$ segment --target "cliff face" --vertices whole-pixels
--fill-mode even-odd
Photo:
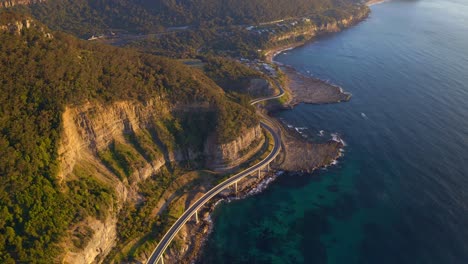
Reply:
[[[20,5],[30,5],[39,3],[46,2],[46,0],[1,0],[0,3],[0,8],[7,8]]]
[[[311,39],[316,36],[327,33],[339,32],[343,29],[355,24],[364,19],[369,15],[370,10],[364,6],[359,12],[346,18],[340,19],[336,21],[327,23],[320,25],[316,25],[311,22],[310,26],[292,30],[286,33],[282,33],[275,35],[271,37],[270,42],[274,45],[277,43],[281,45],[281,43],[288,42],[293,42],[299,39],[302,41]]]
[[[211,138],[206,142],[204,154],[207,158],[207,166],[217,169],[223,169],[233,167],[238,165],[245,161],[242,157],[249,157],[260,149],[264,141],[264,139],[260,125],[242,132],[241,136],[235,140],[224,144],[216,144],[214,138]]]
[[[3,24],[0,24],[0,32],[6,32],[11,34],[20,35],[24,30],[32,28],[42,33],[44,37],[49,39],[53,38],[53,35],[45,30],[44,28],[36,23],[32,20],[30,19],[20,19],[22,20],[17,20],[8,22]]]
[[[145,103],[122,101],[106,106],[94,103],[90,103],[77,107],[67,107],[62,116],[62,122],[63,126],[60,146],[58,151],[60,164],[59,177],[62,183],[77,177],[75,171],[77,167],[87,167],[96,172],[92,176],[114,188],[117,208],[112,208],[105,220],[87,219],[80,224],[93,230],[91,238],[81,250],[76,248],[68,242],[64,259],[65,263],[84,263],[99,262],[112,250],[117,240],[117,215],[124,203],[138,203],[140,198],[138,184],[159,171],[162,167],[171,163],[176,163],[186,160],[193,160],[199,157],[204,157],[211,166],[220,166],[238,164],[237,160],[241,160],[261,147],[263,140],[263,135],[259,126],[246,130],[242,136],[231,142],[217,146],[214,134],[208,138],[203,151],[196,151],[189,149],[171,148],[161,134],[155,134],[154,130],[161,129],[156,126],[175,109],[156,98]],[[124,178],[117,176],[101,158],[101,153],[107,151],[114,144],[123,145],[137,157],[131,174]],[[147,145],[159,151],[151,160],[145,156],[129,139],[131,135],[149,135],[153,135]],[[192,106],[191,111],[209,111],[202,106]]]
[[[62,142],[59,149],[59,155],[61,163],[59,177],[64,178],[73,171],[74,165],[86,153],[93,155],[106,148],[114,141],[126,142],[125,135],[138,132],[150,126],[150,120],[161,118],[165,114],[162,109],[168,109],[168,106],[161,102],[155,101],[149,101],[146,105],[138,103],[122,102],[115,103],[110,106],[106,106],[89,103],[80,107],[72,108],[67,108],[63,115],[63,131]],[[177,161],[175,153],[170,153],[172,159],[167,161]],[[141,179],[145,179],[150,175],[139,175],[135,178]],[[163,161],[155,160],[157,166]],[[156,171],[161,165],[154,167]]]

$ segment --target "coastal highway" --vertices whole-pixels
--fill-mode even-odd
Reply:
[[[277,95],[269,97],[259,98],[254,100],[250,102],[252,106],[253,105],[254,105],[261,102],[265,101],[279,98],[283,96],[284,96],[285,93],[284,90],[280,84],[277,80],[273,80],[280,91],[281,92]]]
[[[274,146],[272,150],[265,159],[243,171],[231,177],[214,187],[206,193],[188,208],[171,227],[163,237],[152,253],[147,262],[149,264],[156,264],[161,258],[163,254],[175,236],[185,223],[205,204],[216,195],[233,184],[247,176],[263,168],[273,161],[279,153],[281,149],[281,140],[280,136],[269,124],[268,120],[260,121],[260,125],[269,133],[270,133],[274,141]],[[278,95],[254,100],[251,103],[252,105],[264,101],[278,98],[284,95],[284,91],[280,85],[276,82],[277,87],[281,90]]]

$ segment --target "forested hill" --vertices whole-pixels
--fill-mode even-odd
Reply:
[[[202,104],[210,106],[202,127],[184,123],[191,121],[174,116],[167,117],[173,122],[167,125],[177,124],[177,134],[191,137],[182,136],[175,143],[198,147],[205,137],[214,130],[220,141],[230,141],[243,128],[257,125],[256,117],[249,109],[228,99],[217,85],[199,71],[191,69],[182,64],[166,59],[122,49],[79,40],[67,34],[51,31],[37,21],[21,15],[3,12],[0,16],[0,235],[0,263],[56,263],[61,252],[59,244],[71,225],[87,217],[102,214],[111,203],[109,199],[112,192],[94,181],[75,182],[76,186],[60,184],[57,179],[58,163],[58,145],[62,129],[62,114],[66,106],[79,106],[85,102],[104,105],[124,100],[144,103],[151,98],[158,98],[162,107],[180,104]],[[169,110],[160,108],[162,114]],[[173,131],[170,126],[166,131]]]
[[[67,31],[80,36],[87,36],[110,29],[121,29],[147,32],[160,30],[164,27],[194,25],[207,25],[252,24],[268,22],[293,17],[298,17],[320,13],[325,10],[338,9],[357,2],[359,0],[47,0],[39,4],[34,4],[27,7],[16,7],[32,13],[37,18],[52,28]]]

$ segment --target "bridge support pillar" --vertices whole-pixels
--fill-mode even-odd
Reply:
[[[258,178],[262,177],[261,176],[261,170],[259,168],[258,173]]]
[[[271,171],[270,170],[270,163],[268,163],[267,166],[267,172]]]
[[[161,256],[160,261],[161,259],[161,264],[164,264],[164,252]]]
[[[236,180],[235,185],[235,192],[237,196],[238,190],[238,183]]]
[[[195,218],[197,225],[199,223],[198,212],[198,210],[196,210],[195,213]]]

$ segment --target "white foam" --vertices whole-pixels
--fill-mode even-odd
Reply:
[[[330,134],[331,136],[333,141],[341,143],[345,146],[347,146],[347,145],[344,140],[343,141],[337,133],[332,133]]]
[[[368,118],[366,114],[361,112],[361,116],[365,119],[367,120]]]
[[[308,129],[307,127],[294,127],[294,128],[296,131],[297,132],[302,135],[304,133],[301,131]]]
[[[324,130],[320,130],[318,135],[321,136],[325,135],[324,134]]]

